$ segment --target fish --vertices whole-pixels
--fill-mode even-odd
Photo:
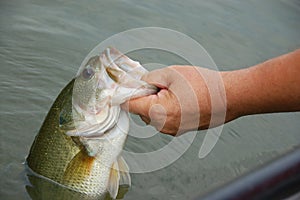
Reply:
[[[92,197],[103,196],[108,194],[114,199],[118,196],[119,186],[126,185],[130,188],[131,182],[129,168],[121,153],[125,143],[129,129],[129,122],[128,113],[120,108],[120,105],[129,99],[153,94],[157,92],[157,88],[141,80],[141,77],[148,72],[139,62],[132,60],[113,47],[109,47],[99,54],[88,59],[86,63],[81,66],[77,74],[64,88],[55,100],[31,146],[26,162],[29,170],[38,176],[46,179],[65,187],[70,190]]]

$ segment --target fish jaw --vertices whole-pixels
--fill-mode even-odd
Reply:
[[[111,100],[111,104],[114,105],[119,105],[127,101],[127,100],[136,98],[146,96],[153,94],[154,94],[157,92],[157,88],[154,86],[147,84],[143,85],[141,85],[141,86],[137,88],[119,87],[117,89],[115,93],[115,94]]]
[[[73,108],[73,112],[77,113],[79,112],[84,116],[83,118],[73,117],[79,120],[74,120],[74,129],[68,131],[65,133],[69,136],[77,136],[84,137],[88,138],[99,137],[105,134],[106,131],[109,130],[115,126],[118,121],[119,117],[120,110],[121,110],[119,106],[112,106],[110,107],[108,106],[104,108],[102,112],[96,115],[92,113],[92,114],[83,110],[77,110],[81,108]]]
[[[110,66],[111,68],[115,69],[119,69],[130,75],[133,78],[137,80],[140,80],[142,76],[146,74],[148,72],[139,62],[135,61],[134,61],[116,49],[117,48],[110,47],[104,50],[102,54],[102,58],[104,65]]]
[[[107,142],[111,144],[113,148],[112,147],[113,151],[119,152],[120,153],[124,145],[129,129],[129,119],[128,115],[125,111],[121,111],[116,125],[112,128],[107,131],[103,134],[98,134],[101,136],[88,137],[80,136],[79,138],[80,142],[84,145],[87,152],[89,156],[97,157],[97,155],[102,153],[103,149],[101,145],[102,142]],[[120,142],[116,142],[115,141],[115,139],[120,140],[118,139],[123,138],[124,142],[120,146]],[[116,143],[119,145],[114,144]]]

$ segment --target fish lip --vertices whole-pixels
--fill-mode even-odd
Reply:
[[[76,136],[90,138],[95,138],[104,134],[118,123],[119,118],[121,109],[117,106],[113,106],[115,107],[104,107],[100,112],[98,116],[93,113],[91,114],[84,111],[78,111],[81,112],[85,112],[84,114],[85,118],[81,121],[79,120],[74,122],[75,124],[75,129],[72,130],[67,132],[67,135],[72,136]],[[102,110],[104,112],[102,116],[101,115]]]

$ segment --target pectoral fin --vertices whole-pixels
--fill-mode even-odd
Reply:
[[[131,184],[131,178],[129,172],[129,168],[126,162],[123,158],[123,157],[120,156],[118,159],[118,163],[120,176],[120,181],[119,185],[128,185],[130,188]]]
[[[91,175],[91,172],[95,159],[96,158],[88,156],[85,152],[81,151],[79,151],[77,155],[71,160],[65,170],[62,182],[62,184],[68,185],[72,185],[73,188],[79,189],[80,186],[86,179],[88,177]]]
[[[111,170],[108,184],[107,189],[111,196],[111,197],[115,199],[117,197],[119,186],[119,180],[120,180],[118,163],[116,161],[114,164],[113,162],[112,168]]]
[[[131,185],[131,180],[129,172],[129,168],[127,164],[124,159],[120,156],[116,162],[112,165],[109,182],[108,184],[108,188],[107,188],[111,196],[111,197],[115,199],[117,196],[119,188],[119,185],[126,185],[130,187]]]

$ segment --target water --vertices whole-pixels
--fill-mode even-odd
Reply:
[[[236,1],[232,0],[222,1],[142,1],[135,0],[113,1],[80,1],[58,0],[54,1],[20,0],[3,0],[0,4],[0,42],[1,82],[0,115],[1,119],[0,190],[0,199],[30,199],[25,189],[26,181],[23,163],[35,136],[52,103],[61,89],[76,73],[81,62],[93,47],[111,35],[133,28],[152,26],[169,28],[186,34],[203,45],[213,58],[220,69],[227,70],[243,68],[293,50],[300,46],[300,3],[296,0]],[[220,139],[211,153],[203,159],[198,159],[198,152],[206,131],[199,132],[190,148],[173,164],[158,171],[141,174],[132,174],[132,186],[124,199],[186,199],[208,191],[278,156],[300,144],[300,113],[282,113],[244,117],[225,125]],[[129,137],[125,148],[140,152],[159,148],[173,138],[156,134],[152,139],[142,139]],[[154,51],[145,51],[131,55],[143,63],[154,62],[166,64],[177,64],[182,62],[170,57],[158,56]],[[135,116],[134,122],[142,124]]]

